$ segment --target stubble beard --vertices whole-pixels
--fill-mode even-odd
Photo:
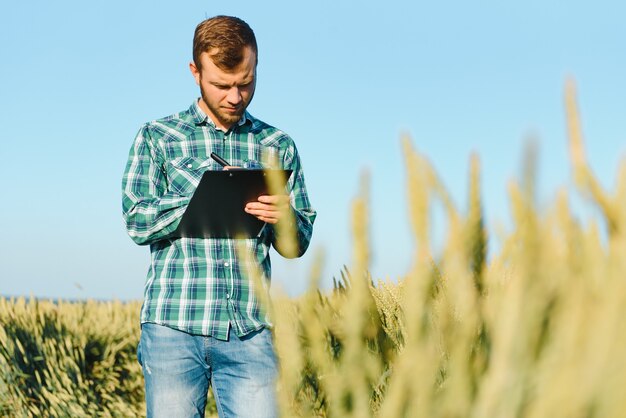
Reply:
[[[223,125],[229,127],[240,120],[244,113],[247,107],[248,103],[244,103],[238,108],[236,112],[227,112],[219,107],[214,107],[208,99],[202,87],[200,87],[201,95],[203,101],[211,113],[213,115],[207,115],[210,117],[212,116],[219,120],[213,122],[218,122]]]

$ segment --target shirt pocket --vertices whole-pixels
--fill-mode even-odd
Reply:
[[[168,190],[172,191],[184,196],[189,196],[194,192],[198,185],[203,174],[212,164],[210,159],[191,157],[181,157],[169,161],[167,166]]]

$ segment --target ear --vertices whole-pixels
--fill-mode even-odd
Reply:
[[[200,85],[200,71],[197,67],[193,61],[192,60],[189,64],[189,67],[192,74],[195,80],[197,85]]]

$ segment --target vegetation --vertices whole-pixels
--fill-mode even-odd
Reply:
[[[139,303],[106,302],[56,303],[34,300],[2,300],[0,305],[0,416],[21,417],[57,417],[138,416],[143,413],[143,381],[140,367],[136,360]]]
[[[413,268],[398,281],[375,281],[368,273],[369,246],[366,180],[353,208],[354,254],[352,267],[343,271],[332,292],[319,292],[321,258],[312,276],[309,290],[297,299],[278,297],[268,306],[275,322],[276,349],[280,359],[279,400],[283,417],[360,417],[617,417],[626,415],[626,356],[626,256],[626,163],[621,165],[615,194],[609,194],[597,183],[586,162],[572,84],[565,91],[573,175],[581,192],[600,208],[602,224],[578,222],[569,206],[567,192],[561,190],[548,210],[540,211],[534,199],[533,154],[526,156],[527,169],[520,184],[512,183],[509,190],[513,224],[497,253],[486,257],[487,233],[483,222],[479,186],[480,165],[476,156],[471,159],[468,209],[463,214],[453,204],[431,165],[405,141],[410,219],[416,243]],[[16,300],[0,302],[0,416],[135,416],[143,414],[142,379],[135,355],[139,305],[109,302],[70,304]],[[443,202],[447,220],[447,238],[440,255],[434,257],[429,232],[432,202]]]
[[[354,265],[330,296],[318,293],[315,283],[300,301],[279,300],[280,308],[275,310],[277,348],[282,360],[280,392],[284,416],[381,417],[613,417],[626,416],[626,364],[623,353],[626,348],[626,225],[626,164],[622,164],[616,192],[612,197],[601,188],[585,162],[574,88],[570,82],[565,95],[573,171],[580,190],[600,208],[607,232],[603,235],[595,221],[583,226],[572,214],[565,191],[560,192],[550,208],[541,214],[534,199],[533,154],[527,155],[523,182],[510,185],[510,201],[513,213],[513,231],[502,239],[501,251],[486,262],[486,235],[481,214],[478,159],[473,156],[470,166],[470,195],[467,213],[461,214],[454,206],[430,164],[405,141],[405,151],[411,219],[416,245],[413,269],[398,282],[372,282],[367,275],[367,196],[363,191],[354,204]],[[434,261],[429,236],[430,206],[436,199],[444,205],[449,233],[441,255]]]

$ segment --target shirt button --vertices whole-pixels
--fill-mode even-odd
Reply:
[[[227,262],[225,262],[224,265],[225,267],[229,267],[231,265]]]
[[[187,168],[191,169],[193,167],[192,164],[187,164]]]

